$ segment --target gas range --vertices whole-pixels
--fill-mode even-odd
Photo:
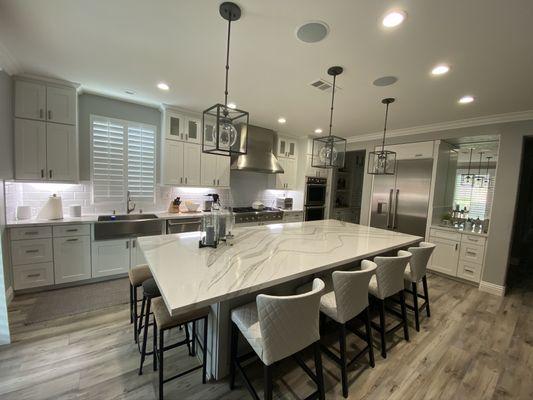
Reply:
[[[283,217],[283,211],[278,209],[267,207],[261,210],[257,210],[250,207],[237,207],[232,209],[235,216],[235,223],[238,224],[246,223],[253,224],[257,223],[258,224],[273,222],[282,221]]]

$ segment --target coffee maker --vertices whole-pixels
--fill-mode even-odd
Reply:
[[[210,199],[204,201],[204,207],[203,211],[205,212],[209,212],[212,210],[213,204],[220,204],[219,201],[219,195],[216,193],[213,193],[205,195],[206,197],[210,197]]]

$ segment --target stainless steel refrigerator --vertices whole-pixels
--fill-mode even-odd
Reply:
[[[370,226],[424,237],[427,223],[433,159],[397,160],[396,175],[376,175],[374,178]]]

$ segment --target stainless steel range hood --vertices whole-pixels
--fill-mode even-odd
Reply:
[[[246,135],[248,140],[247,149],[247,155],[233,156],[232,159],[231,169],[236,170],[249,171],[273,174],[278,173],[285,173],[279,162],[273,153],[274,137],[274,131],[260,127],[248,125],[248,127],[241,127],[241,136]]]

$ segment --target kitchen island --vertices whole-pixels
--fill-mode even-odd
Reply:
[[[228,360],[229,339],[228,334],[230,310],[238,305],[253,300],[258,292],[279,293],[292,293],[287,286],[331,269],[346,267],[363,259],[409,246],[423,240],[420,237],[333,220],[325,220],[240,228],[234,230],[235,237],[231,246],[221,243],[217,249],[197,247],[202,233],[196,232],[139,238],[138,242],[160,290],[163,299],[170,313],[175,314],[210,305],[211,309],[208,345],[209,370],[216,379],[225,376]]]

